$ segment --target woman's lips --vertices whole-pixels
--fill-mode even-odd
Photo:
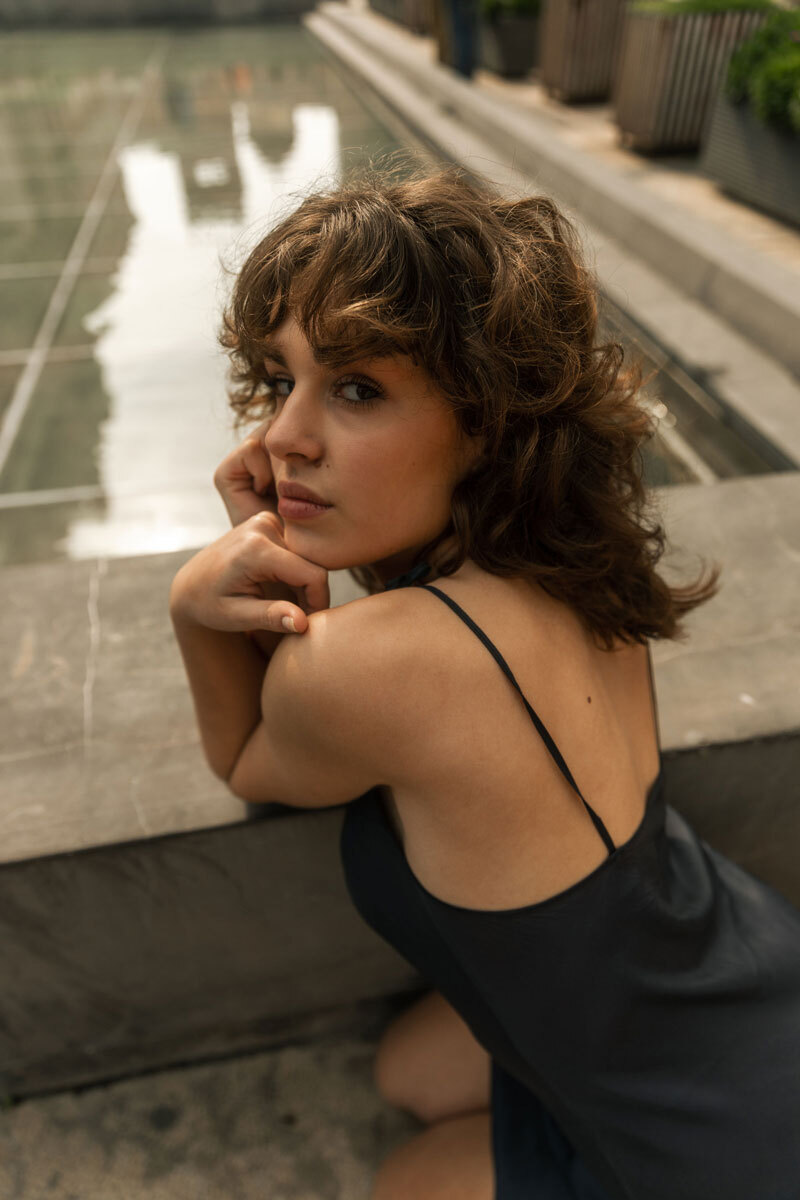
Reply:
[[[283,496],[278,501],[278,512],[283,518],[297,519],[318,516],[330,510],[333,505],[323,505]]]

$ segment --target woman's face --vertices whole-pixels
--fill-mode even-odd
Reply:
[[[409,568],[417,550],[441,532],[449,521],[451,494],[479,452],[477,441],[461,435],[454,413],[427,373],[406,357],[370,359],[334,368],[319,364],[294,319],[289,317],[272,335],[265,360],[276,400],[275,414],[264,437],[279,497],[282,484],[293,482],[307,487],[331,506],[311,517],[283,516],[287,548],[331,570],[370,565],[384,582]]]

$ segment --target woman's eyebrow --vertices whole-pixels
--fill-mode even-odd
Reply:
[[[288,365],[279,347],[273,343],[267,343],[264,347],[264,355],[288,369]]]
[[[381,371],[386,369],[384,364],[392,360],[392,355],[379,355],[375,356],[365,356],[361,358],[355,358],[331,365],[331,370],[341,370],[348,366],[359,367]],[[287,361],[279,346],[272,342],[266,342],[262,346],[264,357],[276,362],[286,370],[290,369]]]

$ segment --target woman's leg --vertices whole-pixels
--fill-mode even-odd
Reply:
[[[489,1111],[438,1121],[394,1150],[381,1165],[374,1179],[370,1200],[495,1200],[494,1170],[491,1147],[491,1119]]]
[[[391,1023],[379,1043],[374,1068],[376,1086],[386,1102],[411,1113],[426,1124],[469,1113],[489,1110],[491,1060],[460,1016],[438,991],[434,991],[424,996]]]

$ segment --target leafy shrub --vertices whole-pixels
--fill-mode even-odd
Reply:
[[[709,13],[744,10],[749,11],[775,11],[774,0],[634,0],[630,7],[633,12],[661,15],[675,15]]]
[[[482,16],[489,20],[493,20],[504,14],[524,16],[528,15],[533,16],[539,15],[541,8],[541,0],[480,0],[480,11]]]
[[[793,126],[792,113],[795,109],[793,102],[800,97],[800,45],[770,60],[754,75],[750,88],[750,100],[754,113],[765,123],[790,133],[794,128],[800,133],[800,125]]]
[[[789,103],[788,110],[789,119],[792,129],[796,132],[800,132],[800,89],[797,89]]]
[[[729,64],[725,88],[726,95],[734,103],[748,102],[760,120],[784,132],[800,131],[800,10],[780,10],[773,13],[759,30],[735,51]]]

